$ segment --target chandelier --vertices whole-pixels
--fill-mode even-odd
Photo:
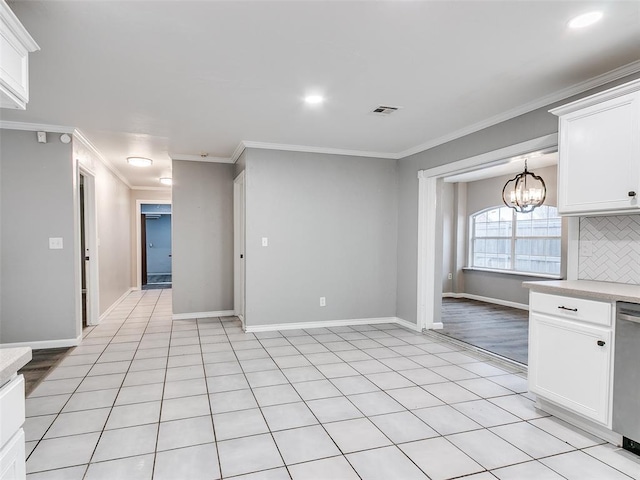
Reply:
[[[543,179],[527,169],[527,161],[525,158],[525,167],[523,172],[517,175],[506,183],[502,192],[502,199],[505,205],[515,210],[520,213],[528,213],[532,211],[543,204],[546,197],[546,186]]]

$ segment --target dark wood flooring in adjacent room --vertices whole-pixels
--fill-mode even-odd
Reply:
[[[39,349],[32,351],[32,360],[17,372],[24,375],[25,383],[25,393],[27,397],[46,376],[52,368],[56,366],[64,357],[66,353],[70,350],[70,347],[63,348]]]
[[[528,311],[472,300],[465,299],[443,298],[442,307],[442,320],[444,328],[436,332],[462,341],[523,364],[528,364]]]

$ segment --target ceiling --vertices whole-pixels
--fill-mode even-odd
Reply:
[[[133,186],[158,187],[158,177],[170,175],[171,158],[197,159],[202,154],[229,159],[243,141],[346,151],[397,158],[563,98],[557,92],[574,93],[573,87],[624,65],[629,73],[640,69],[640,2],[634,1],[350,1],[49,1],[17,0],[8,3],[42,49],[30,56],[30,101],[26,111],[2,110],[2,120],[71,126],[79,129]],[[604,11],[604,20],[587,29],[569,30],[566,24],[573,16],[596,8]],[[146,170],[126,165],[126,157],[136,154],[154,159],[154,165]],[[304,104],[303,97],[309,93],[323,94],[327,100],[316,108]],[[369,113],[379,104],[403,107],[388,117]]]

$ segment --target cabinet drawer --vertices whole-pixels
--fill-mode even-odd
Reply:
[[[21,374],[3,386],[0,390],[0,446],[5,444],[22,426],[25,420],[25,405],[24,382],[23,376]]]
[[[567,319],[586,322],[606,326],[612,326],[612,304],[609,302],[598,301],[536,292],[531,292],[530,297],[530,309],[533,311]]]

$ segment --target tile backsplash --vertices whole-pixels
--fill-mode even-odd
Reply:
[[[586,241],[591,242],[592,255],[587,257],[579,256],[579,279],[634,284],[640,285],[640,215],[626,215],[622,216],[584,217],[580,219],[580,242]]]

